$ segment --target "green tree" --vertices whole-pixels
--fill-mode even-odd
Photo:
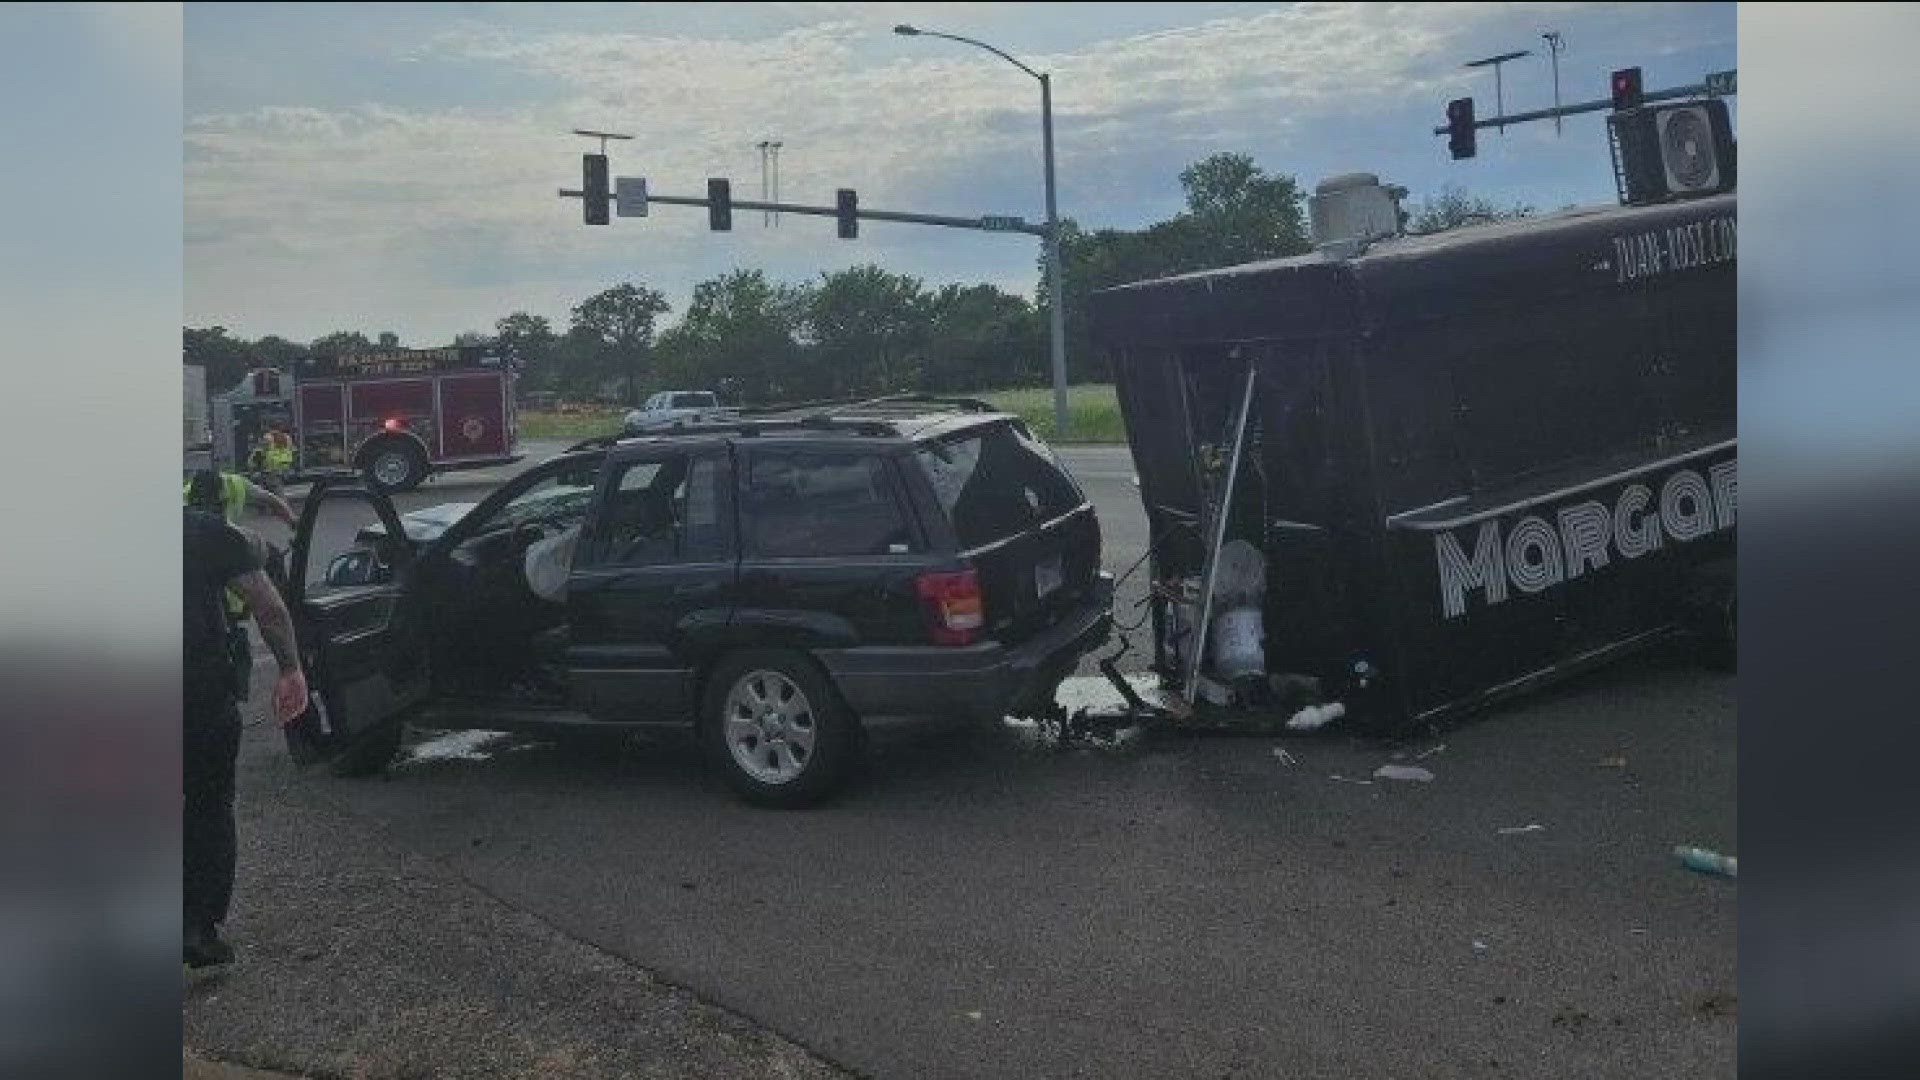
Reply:
[[[305,359],[310,355],[309,349],[305,346],[276,335],[267,335],[253,342],[252,349],[257,365],[291,372],[298,361]]]
[[[730,403],[759,403],[813,395],[801,338],[811,290],[771,283],[760,270],[739,270],[698,284],[681,323],[662,332],[658,348],[661,372],[686,388],[716,390]]]
[[[343,355],[367,351],[373,348],[373,342],[362,333],[355,331],[336,331],[313,341],[310,346],[311,355],[321,357]]]
[[[377,344],[381,349],[396,349],[400,347],[400,340],[396,333],[389,331],[383,331],[378,334]]]
[[[1414,234],[1436,233],[1467,225],[1529,217],[1534,211],[1532,206],[1516,203],[1503,206],[1484,198],[1473,196],[1458,186],[1445,185],[1439,193],[1423,200],[1411,214],[1408,231]]]
[[[810,294],[806,315],[811,344],[812,367],[826,379],[825,394],[833,397],[887,393],[908,390],[918,383],[923,349],[930,332],[930,314],[920,280],[887,272],[873,264],[825,274]]]
[[[925,340],[920,388],[932,391],[956,392],[1034,384],[1044,381],[1047,361],[1044,328],[1037,311],[1026,300],[985,284],[970,286],[949,284],[926,298],[930,327]]]
[[[1310,249],[1305,226],[1302,197],[1294,177],[1267,174],[1246,154],[1218,153],[1193,164],[1178,175],[1186,200],[1185,211],[1139,230],[1104,229],[1088,232],[1071,220],[1062,222],[1061,249],[1069,360],[1075,379],[1108,378],[1107,358],[1092,339],[1086,313],[1088,296],[1099,289],[1170,275],[1303,253]],[[1040,262],[1043,281],[1047,266],[1044,254]]]
[[[500,349],[519,371],[524,388],[532,390],[550,390],[556,388],[557,371],[555,367],[557,339],[547,318],[523,312],[515,312],[496,322],[496,341]]]
[[[226,327],[214,326],[203,328],[183,327],[183,363],[204,367],[209,394],[223,392],[237,384],[249,368],[254,366],[254,348],[246,341],[229,336]]]
[[[593,345],[602,377],[625,377],[628,402],[636,405],[640,400],[639,385],[646,368],[654,339],[656,319],[672,309],[662,294],[644,286],[626,282],[596,294],[571,310],[572,328]]]

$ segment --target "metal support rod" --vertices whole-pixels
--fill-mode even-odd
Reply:
[[[1206,650],[1206,638],[1211,616],[1220,553],[1222,548],[1243,449],[1256,379],[1256,366],[1253,358],[1249,357],[1225,484],[1221,491],[1203,574],[1203,594],[1201,600],[1201,613],[1194,630],[1181,697],[1189,706],[1194,702],[1201,663]]]

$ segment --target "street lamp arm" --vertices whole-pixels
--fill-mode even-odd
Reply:
[[[916,35],[942,38],[980,47],[1001,57],[1036,79],[1044,79],[1042,75],[1012,56],[989,44],[973,39],[961,36],[932,31],[919,30]]]

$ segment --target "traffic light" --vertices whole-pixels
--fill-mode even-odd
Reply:
[[[708,200],[710,229],[714,231],[731,231],[732,211],[729,180],[722,178],[709,178],[708,183]]]
[[[1452,158],[1456,160],[1474,157],[1476,152],[1476,135],[1473,98],[1469,97],[1451,100],[1446,107],[1448,127],[1449,147]]]
[[[857,195],[854,189],[837,189],[837,205],[838,237],[845,239],[854,239],[858,237]]]
[[[583,154],[583,171],[582,194],[584,223],[591,225],[605,225],[609,223],[609,204],[610,198],[608,160],[604,154]]]
[[[1613,110],[1620,111],[1634,109],[1641,106],[1643,99],[1642,74],[1640,67],[1632,67],[1614,71],[1611,76],[1611,94]]]

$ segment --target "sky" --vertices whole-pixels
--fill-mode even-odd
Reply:
[[[855,188],[863,208],[1044,219],[1039,83],[995,55],[958,43],[891,33],[898,22],[985,40],[1053,77],[1060,213],[1088,227],[1140,228],[1180,210],[1179,171],[1212,152],[1235,151],[1310,188],[1326,176],[1368,170],[1423,197],[1451,183],[1496,200],[1552,208],[1614,199],[1600,114],[1570,118],[1557,138],[1550,121],[1481,133],[1479,157],[1454,163],[1433,128],[1449,98],[1473,94],[1482,117],[1495,113],[1493,77],[1462,62],[1503,51],[1535,49],[1504,71],[1509,111],[1550,105],[1553,87],[1540,33],[1558,29],[1568,45],[1559,65],[1564,102],[1604,98],[1610,70],[1638,63],[1651,90],[1736,67],[1734,4],[895,4],[889,3],[327,5],[186,4],[184,28],[185,322],[307,341],[334,330],[395,331],[407,345],[438,345],[523,309],[564,325],[570,306],[626,279],[660,289],[678,313],[695,283],[744,266],[793,282],[869,261],[933,284],[983,281],[1035,295],[1037,238],[864,221],[857,241],[838,240],[831,219],[789,216],[772,229],[754,212],[736,212],[732,233],[710,232],[701,209],[655,205],[650,215],[590,228],[558,188],[579,186],[581,127],[634,135],[610,148],[613,175],[644,177],[655,194],[704,195],[706,177],[728,176],[739,199],[761,192],[760,140],[779,139],[784,201],[831,206],[835,188]]]

